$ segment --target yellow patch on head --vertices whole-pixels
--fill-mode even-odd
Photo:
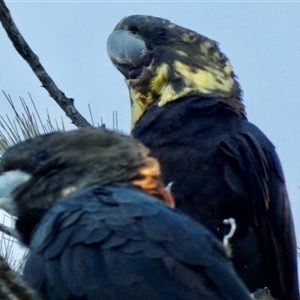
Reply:
[[[130,87],[130,95],[132,102],[133,103],[140,107],[141,110],[143,110],[152,103],[152,95],[149,94],[149,93],[145,95],[139,92],[138,89],[131,89]]]
[[[193,70],[187,65],[179,61],[174,61],[174,68],[184,79],[186,86],[192,90],[197,91],[203,94],[208,94],[212,92],[216,92],[216,94],[229,93],[234,85],[234,79],[226,74],[225,74],[224,70],[217,70],[214,68],[207,67],[202,69]]]
[[[165,87],[168,80],[168,75],[169,67],[167,64],[163,64],[157,68],[153,77],[149,85],[148,93],[144,94],[139,91],[139,88],[134,89],[130,87],[130,95],[132,103],[132,125],[137,121],[148,106],[152,104],[155,100],[153,95],[157,94],[161,95],[162,91]]]
[[[188,57],[188,54],[185,52],[180,50],[176,50],[176,53],[181,56],[184,57]]]
[[[203,45],[201,46],[207,49],[209,49],[213,47],[214,46],[213,42],[209,41],[206,41],[204,42],[200,45]]]
[[[172,23],[168,25],[168,28],[173,29],[177,27],[175,24]]]
[[[161,92],[160,101],[159,99],[158,106],[160,107],[164,106],[167,103],[174,100],[179,98],[180,97],[180,93],[176,93],[173,88],[171,84],[170,83],[166,85],[165,86]]]
[[[69,186],[65,188],[61,191],[61,196],[64,198],[75,192],[77,189],[75,186]]]
[[[202,55],[207,55],[208,53],[209,48],[210,50],[211,44],[208,42],[203,42],[205,43],[201,43],[200,46],[200,53],[204,54]]]
[[[156,93],[160,93],[163,87],[168,79],[168,73],[169,67],[167,64],[163,64],[157,68],[155,74],[154,78],[151,80],[150,87],[151,91],[155,92]]]
[[[191,42],[191,38],[190,34],[184,33],[180,36],[182,38],[180,39],[184,42],[189,43]]]
[[[231,63],[228,61],[227,61],[224,68],[224,72],[229,75],[231,74],[233,70],[232,67]]]
[[[140,108],[142,107],[137,104],[137,103],[133,101],[132,103],[131,110],[131,129],[132,129],[138,120],[139,120],[142,115],[144,111],[144,109]]]
[[[216,62],[220,61],[221,57],[221,54],[217,51],[215,51],[212,55],[212,57],[213,61],[217,61]]]
[[[192,42],[192,43],[196,41],[197,39],[197,34],[193,33],[195,32],[190,32],[189,34],[190,42]]]

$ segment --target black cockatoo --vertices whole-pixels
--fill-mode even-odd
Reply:
[[[121,19],[108,39],[107,47],[110,58],[119,71],[124,75],[129,89],[132,109],[132,136],[136,138],[151,150],[151,155],[158,159],[161,165],[164,182],[173,182],[172,190],[178,208],[195,218],[212,231],[221,239],[228,233],[228,226],[223,221],[231,218],[235,221],[236,229],[231,241],[232,259],[235,269],[252,292],[265,287],[269,288],[273,297],[283,300],[298,300],[298,288],[296,246],[293,220],[281,165],[273,145],[261,130],[247,120],[241,89],[228,59],[220,50],[216,42],[196,32],[177,25],[167,20],[150,16],[134,15]]]

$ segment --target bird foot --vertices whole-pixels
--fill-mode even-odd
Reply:
[[[223,244],[226,248],[227,247],[229,246],[229,242],[230,240],[233,236],[236,230],[236,224],[235,219],[231,218],[223,220],[223,224],[232,226],[230,228],[230,229],[229,233],[223,237]]]

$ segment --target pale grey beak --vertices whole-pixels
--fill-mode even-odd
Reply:
[[[18,187],[20,185],[28,181],[31,177],[31,175],[19,170],[13,170],[15,171],[10,171],[3,173],[0,177],[0,208],[1,208],[10,214],[15,215],[16,215],[16,211],[14,202],[12,197],[12,193],[14,189]]]
[[[128,79],[130,79],[130,71],[135,68],[141,67],[143,64],[143,60],[148,50],[145,41],[137,34],[124,30],[115,30],[109,35],[107,42],[107,51],[109,56],[111,60],[120,72]]]

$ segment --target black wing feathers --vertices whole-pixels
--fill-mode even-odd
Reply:
[[[294,300],[298,299],[297,263],[295,237],[291,212],[281,165],[273,145],[260,129],[221,105],[204,106],[210,100],[202,96],[192,95],[161,107],[153,105],[148,108],[132,130],[132,135],[151,149],[151,154],[160,161],[165,182],[174,182],[172,189],[178,207],[215,233],[221,240],[228,231],[224,232],[223,219],[234,218],[237,224],[237,230],[232,240],[233,263],[238,273],[251,291],[268,286],[273,296],[279,299]],[[175,121],[178,126],[175,131],[170,127]]]
[[[117,188],[107,187],[94,189],[85,190],[60,202],[47,213],[35,234],[32,245],[33,253],[25,268],[25,278],[34,286],[44,293],[46,299],[52,299],[54,293],[56,299],[150,299],[183,299],[192,300],[201,299],[214,300],[229,299],[244,300],[249,298],[247,293],[241,285],[227,259],[222,248],[209,232],[187,217],[173,210],[142,192],[132,188]],[[33,271],[37,271],[38,280]]]
[[[294,278],[296,271],[296,260],[294,232],[292,217],[284,180],[282,169],[274,147],[264,135],[252,124],[245,122],[239,135],[220,144],[220,149],[225,157],[224,162],[224,173],[228,184],[234,192],[243,193],[241,188],[247,183],[252,194],[250,197],[252,204],[255,227],[259,228],[258,232],[260,243],[263,244],[265,262],[269,277],[268,287],[273,291],[275,291],[274,295],[282,297],[281,290],[285,295],[286,299],[295,299],[296,292],[297,288],[291,286],[288,282],[287,278]],[[285,245],[285,250],[283,251],[282,245]]]

